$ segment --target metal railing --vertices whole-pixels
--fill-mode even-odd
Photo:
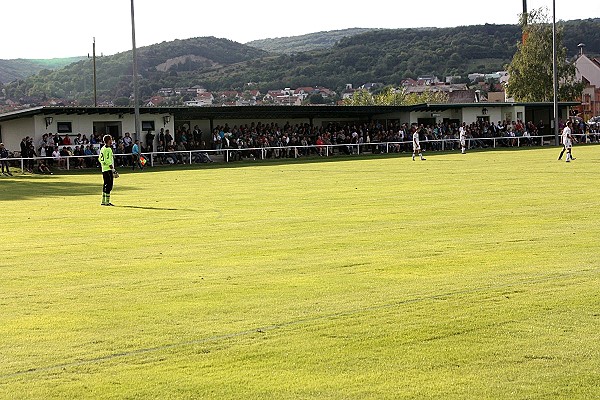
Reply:
[[[329,157],[335,155],[355,155],[412,152],[412,140],[363,143],[309,145],[305,146],[297,145],[242,148],[224,148],[217,150],[185,150],[142,153],[149,166],[181,164],[198,164],[218,162],[226,163],[249,159],[259,160],[283,158],[295,158],[311,156]],[[29,171],[34,172],[37,168],[40,160],[46,161],[46,165],[64,170],[98,167],[97,155],[81,155],[77,156],[19,158],[11,158],[5,159],[14,166],[16,162],[23,173]],[[553,146],[555,135],[540,135],[538,136],[515,136],[467,138],[467,148],[479,148]],[[424,151],[446,151],[459,149],[461,140],[454,138],[445,139],[421,140],[420,143]],[[132,166],[133,159],[131,153],[127,154],[115,154],[115,167]],[[585,143],[600,143],[600,134],[585,135],[581,134],[573,136],[586,137]]]

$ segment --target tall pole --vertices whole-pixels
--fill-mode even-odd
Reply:
[[[555,0],[553,0],[553,28],[552,32],[553,38],[553,95],[554,117],[554,123],[555,145],[558,146],[559,144],[559,119],[558,96],[558,79],[557,56],[557,48],[556,25],[556,11]]]
[[[96,63],[96,47],[95,36],[93,39],[93,81],[94,101],[94,106],[97,107],[97,84]]]
[[[138,75],[137,54],[135,32],[134,4],[134,0],[131,0],[131,12],[132,34],[132,46],[133,68],[133,75],[134,97],[135,123],[135,139],[141,139],[141,125],[140,121],[139,98]]]

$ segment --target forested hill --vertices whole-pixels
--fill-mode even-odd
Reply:
[[[18,59],[4,60],[0,59],[0,83],[7,83],[16,80],[23,79],[29,76],[34,75],[45,69],[52,70],[61,68],[65,66],[83,59],[85,57],[72,57],[70,58],[48,59]]]
[[[138,72],[140,76],[140,95],[151,96],[164,86],[184,87],[193,82],[190,86],[203,83],[194,79],[195,74],[201,74],[208,70],[213,70],[252,60],[260,59],[268,54],[265,51],[225,39],[210,37],[200,37],[191,39],[170,41],[145,47],[138,48]],[[22,102],[33,103],[52,98],[78,101],[82,105],[93,105],[93,68],[91,59],[85,59],[54,71],[44,70],[34,76],[5,85],[7,97]],[[110,56],[98,57],[96,61],[98,101],[113,101],[119,98],[129,98],[132,93],[132,61],[131,50]]]
[[[487,25],[450,28],[376,30],[344,37],[330,47],[306,52],[282,51],[277,54],[227,40],[210,37],[166,42],[139,49],[140,94],[145,98],[152,96],[162,87],[188,87],[200,85],[212,91],[244,88],[251,82],[264,93],[268,90],[292,87],[321,85],[339,91],[349,82],[355,86],[370,82],[397,85],[406,78],[432,74],[441,77],[452,75],[466,75],[473,72],[491,72],[504,69],[514,55],[517,43],[521,40],[521,29],[516,25]],[[37,75],[5,86],[8,97],[15,100],[26,99],[28,103],[49,98],[73,99],[84,105],[92,104],[92,73],[91,60],[86,59],[56,71],[43,71]],[[121,99],[126,102],[132,93],[131,80],[131,51],[98,59],[97,64],[99,101]],[[576,55],[578,43],[585,43],[587,54],[600,54],[600,19],[561,22],[565,29],[565,42],[570,57]]]
[[[246,45],[261,49],[271,53],[280,53],[289,54],[317,50],[331,48],[339,41],[344,38],[353,36],[379,29],[375,28],[351,28],[349,29],[317,32],[298,36],[273,38],[257,40],[245,43]]]

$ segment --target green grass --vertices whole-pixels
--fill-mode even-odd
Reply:
[[[556,162],[557,149],[473,152],[468,154],[429,154],[427,162],[411,161],[407,155],[319,162],[246,164],[233,167],[123,172],[113,191],[114,208],[100,207],[101,174],[8,177],[0,180],[2,216],[0,235],[0,398],[188,399],[592,399],[600,394],[600,231],[598,175],[600,147],[577,147],[575,163]]]

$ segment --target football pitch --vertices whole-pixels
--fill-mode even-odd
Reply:
[[[576,146],[574,163],[557,162],[558,148],[427,154],[427,161],[411,161],[409,155],[251,163],[214,167],[158,168],[132,173],[123,169],[111,197],[116,207],[100,207],[102,179],[100,172],[0,178],[0,399],[592,399],[600,395],[600,146]]]

